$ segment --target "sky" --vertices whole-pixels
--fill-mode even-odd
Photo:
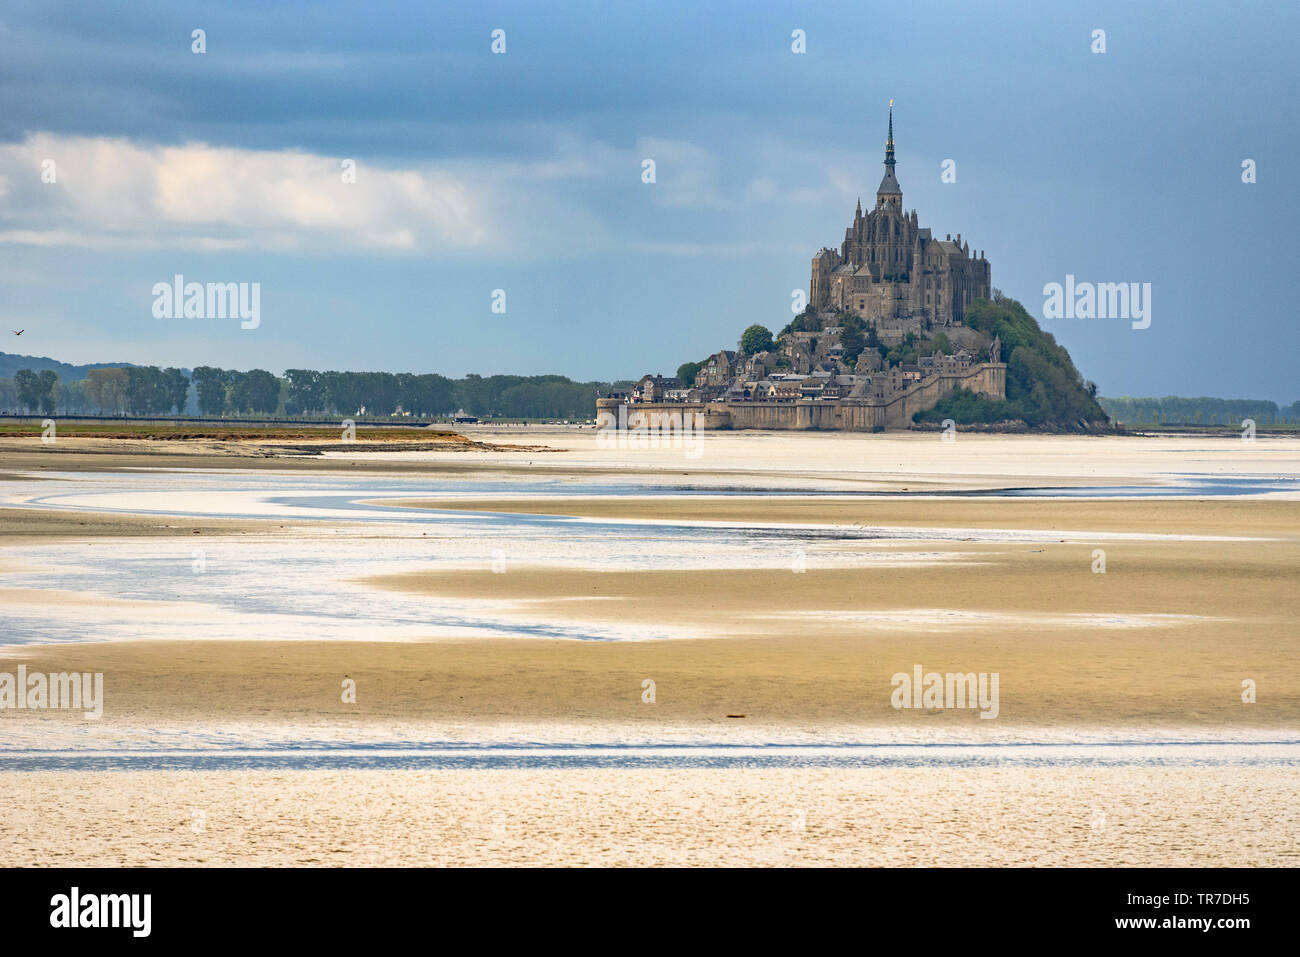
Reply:
[[[937,235],[957,234],[990,259],[993,286],[1024,303],[1105,395],[1195,395],[1300,400],[1296,248],[1300,3],[735,3],[663,2],[201,4],[175,0],[98,4],[6,0],[0,7],[0,325],[6,350],[82,362],[127,361],[156,365],[533,374],[609,380],[663,372],[735,344],[746,325],[784,326],[818,248],[840,244],[858,198],[875,201],[891,98],[903,204]],[[1079,282],[1151,283],[1151,326],[1139,330],[1123,319],[1045,319],[1045,284]],[[154,284],[184,281],[260,284],[260,321],[156,316]],[[1244,161],[1253,160],[1256,182],[1243,182]]]

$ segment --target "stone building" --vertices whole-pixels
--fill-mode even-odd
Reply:
[[[629,391],[628,399],[632,402],[641,403],[655,403],[680,399],[680,396],[673,396],[669,393],[679,393],[685,390],[684,385],[678,378],[646,373]]]
[[[891,108],[885,156],[885,174],[878,189],[875,208],[863,213],[860,200],[839,252],[824,247],[812,260],[809,303],[818,310],[849,311],[892,332],[927,331],[934,327],[961,325],[967,305],[976,298],[989,298],[991,290],[990,265],[981,253],[974,258],[960,236],[934,239],[929,228],[919,228],[916,210],[905,212],[902,205],[902,192],[897,179]]]

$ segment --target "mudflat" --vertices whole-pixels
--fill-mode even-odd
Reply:
[[[1300,495],[1285,486],[1300,470],[1300,441],[964,437],[950,449],[931,436],[710,435],[699,461],[675,451],[600,450],[589,431],[527,432],[527,450],[522,430],[442,451],[233,454],[186,440],[66,439],[58,452],[0,444],[0,468],[11,491],[0,509],[0,570],[24,571],[23,584],[0,588],[0,602],[34,620],[85,621],[84,640],[36,644],[27,632],[0,647],[0,671],[104,673],[105,713],[93,724],[70,712],[0,711],[9,739],[75,757],[87,747],[206,748],[251,741],[424,742],[812,742],[1123,740],[1291,741],[1300,727]],[[991,837],[971,846],[1011,848],[1000,863],[1292,863],[1296,769],[1289,758],[1229,752],[1252,768],[1149,762],[1092,767],[1087,756],[1037,767],[530,768],[397,770],[12,770],[0,775],[0,834],[84,834],[73,846],[24,845],[28,861],[167,863],[954,863],[948,832]],[[31,577],[44,560],[106,562],[129,547],[133,562],[188,561],[190,543],[246,560],[249,575],[276,577],[259,554],[316,555],[312,614],[333,615],[354,595],[388,596],[429,609],[429,634],[408,627],[401,641],[377,625],[360,640],[248,640],[228,599],[183,587],[150,598],[77,588],[60,576]],[[267,497],[338,476],[358,476],[356,504],[367,523],[284,508],[276,519],[223,515],[221,488],[272,475]],[[996,721],[971,708],[894,708],[893,677],[923,670],[1000,676]],[[456,527],[531,529],[507,561],[447,558]],[[204,495],[155,509],[130,474],[189,475],[204,469]],[[504,635],[448,636],[431,625],[452,602],[506,623]],[[430,560],[369,574],[350,560],[359,542],[375,555],[418,539]],[[149,639],[95,640],[95,610],[134,622]],[[84,487],[128,507],[52,506],[44,498]],[[559,547],[578,526],[605,544],[601,562]],[[197,641],[179,624],[197,614],[229,628]],[[422,849],[396,853],[389,829],[397,820]],[[590,640],[536,636],[537,623],[563,624]],[[1246,494],[1160,493],[1196,481]],[[1110,816],[1104,835],[1088,824],[1098,807]],[[370,805],[406,809],[396,818],[369,812]],[[207,815],[207,831],[189,827],[195,808]],[[658,543],[653,562],[640,560],[641,543]],[[709,551],[715,532],[731,551]]]

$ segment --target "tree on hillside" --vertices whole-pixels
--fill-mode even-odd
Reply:
[[[682,383],[684,387],[689,388],[694,386],[696,376],[705,363],[702,362],[687,362],[679,366],[676,372],[676,376]]]
[[[812,306],[808,306],[804,311],[795,316],[793,320],[784,327],[778,335],[783,336],[793,332],[814,332],[821,331],[823,325]]]
[[[843,356],[846,361],[854,361],[866,345],[866,327],[860,318],[855,315],[850,315],[843,318],[840,324],[841,328],[841,345],[843,349]]]
[[[1051,334],[1044,332],[1018,301],[1004,297],[1000,301],[974,300],[965,314],[965,324],[989,337],[1000,337],[1004,357],[1008,355],[1006,377],[1006,401],[978,405],[946,396],[931,410],[917,415],[917,421],[949,415],[960,424],[970,421],[993,421],[1019,419],[1034,427],[1072,430],[1107,423],[1107,416],[1092,394],[1064,348],[1059,345]]]
[[[759,352],[771,350],[774,345],[772,332],[763,326],[758,324],[753,324],[744,330],[741,337],[740,344],[741,351],[744,355],[751,356]]]

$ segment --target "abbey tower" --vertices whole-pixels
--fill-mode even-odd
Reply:
[[[811,260],[810,305],[817,310],[852,312],[877,325],[891,327],[891,331],[927,331],[936,327],[960,325],[967,305],[974,299],[990,297],[990,263],[981,255],[973,258],[959,235],[941,240],[932,237],[930,228],[919,228],[916,211],[903,211],[902,192],[895,174],[895,153],[891,106],[884,164],[886,171],[877,191],[875,207],[864,214],[860,200],[839,252],[825,247]]]

